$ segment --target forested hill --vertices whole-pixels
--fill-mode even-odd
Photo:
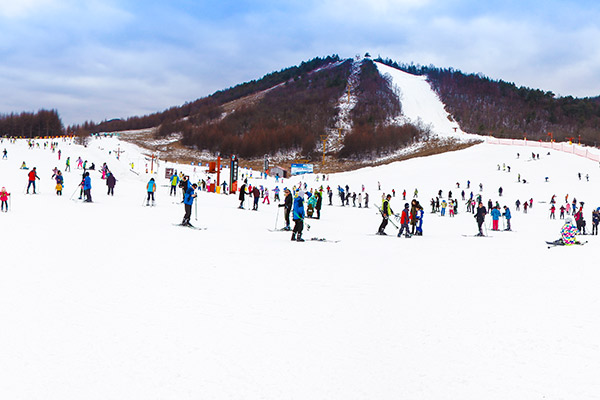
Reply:
[[[279,71],[270,73],[261,78],[218,91],[209,96],[148,115],[100,122],[87,122],[64,129],[57,112],[41,110],[37,113],[0,115],[0,135],[32,137],[75,133],[81,135],[99,132],[109,132],[153,128],[157,137],[165,137],[174,133],[178,134],[182,144],[190,148],[254,158],[269,154],[289,154],[308,158],[325,150],[329,157],[348,159],[364,159],[390,154],[410,144],[431,137],[426,127],[403,123],[401,102],[388,77],[381,76],[369,56],[345,59],[333,55],[319,57]],[[379,58],[375,60],[412,74],[425,75],[451,115],[464,132],[503,137],[549,140],[551,135],[556,140],[578,140],[589,145],[600,145],[600,98],[557,97],[550,92],[522,87],[500,80],[493,80],[479,74],[466,74],[451,68],[423,67]]]
[[[480,74],[468,74],[449,68],[426,67],[400,63],[387,59],[378,58],[377,61],[412,74],[425,75],[446,106],[448,112],[452,114],[463,130],[472,133],[510,138],[526,138],[534,140],[547,140],[552,137],[556,140],[578,140],[589,145],[600,145],[600,97],[591,98],[557,97],[551,92],[523,87],[501,80],[493,80]]]

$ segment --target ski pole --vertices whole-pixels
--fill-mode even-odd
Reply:
[[[71,201],[73,197],[77,191],[80,187],[81,186],[77,186],[74,191],[70,197],[70,199]]]
[[[275,225],[274,230],[278,229],[277,228],[278,219],[279,213],[279,208],[280,208],[278,205],[277,210]]]

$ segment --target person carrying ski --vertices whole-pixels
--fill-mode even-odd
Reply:
[[[401,226],[399,232],[397,236],[401,237],[404,231],[406,231],[404,235],[405,235],[406,239],[410,237],[409,230],[410,215],[409,204],[407,203],[406,202],[403,210],[401,214],[400,221]]]
[[[291,239],[292,241],[305,242],[302,238],[303,225],[304,225],[303,221],[305,216],[304,208],[303,199],[304,194],[302,190],[298,189],[295,194],[293,206],[293,219],[295,223]]]
[[[181,225],[186,226],[192,226],[190,222],[191,217],[192,207],[194,200],[197,196],[195,192],[198,186],[194,183],[195,184],[190,185],[185,192],[184,197],[184,205],[185,213]]]
[[[291,230],[290,223],[290,213],[292,208],[293,200],[289,189],[286,187],[284,190],[285,199],[284,197],[284,203],[278,205],[278,207],[284,207],[284,216],[286,224],[283,230],[287,230],[287,231]]]
[[[504,208],[504,213],[502,214],[505,218],[506,220],[507,226],[505,230],[507,231],[511,231],[511,213],[509,208],[506,205],[502,208]]]
[[[385,230],[384,232],[386,225],[387,227],[389,217],[393,215],[393,212],[389,204],[392,196],[389,193],[384,199],[382,203],[381,211],[382,217],[382,221],[378,229],[377,235],[386,235]]]
[[[482,229],[482,227],[484,223],[486,214],[487,214],[486,210],[482,202],[480,201],[478,206],[477,211],[474,217],[476,219],[478,226],[479,233],[475,236],[484,236]]]
[[[4,186],[0,191],[0,211],[7,212],[8,212],[8,199],[10,195]]]
[[[29,189],[32,185],[33,187],[33,194],[36,194],[35,180],[37,179],[39,180],[40,179],[37,175],[36,171],[36,167],[32,167],[34,168],[28,173],[28,184],[26,193],[29,194]]]
[[[150,200],[151,198],[152,202],[153,207],[155,203],[155,199],[154,194],[156,190],[156,184],[154,178],[151,178],[148,183],[147,186],[147,195],[146,206],[150,205]]]

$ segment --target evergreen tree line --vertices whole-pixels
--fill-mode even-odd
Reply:
[[[589,145],[597,146],[600,142],[600,97],[591,98],[557,97],[552,92],[522,87],[518,87],[514,84],[500,80],[493,80],[480,74],[465,74],[451,68],[446,69],[398,63],[389,59],[378,58],[377,61],[413,74],[426,75],[428,80],[447,107],[447,111],[452,115],[465,131],[486,135],[509,138],[527,138],[533,140],[549,140],[551,136],[556,140],[563,141],[573,138]]]
[[[63,124],[56,110],[46,110],[42,109],[35,113],[29,112],[23,112],[19,114],[12,113],[0,115],[0,135],[2,136],[30,138],[52,136],[61,136],[65,135]]]

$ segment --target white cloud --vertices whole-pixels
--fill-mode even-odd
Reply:
[[[0,0],[0,17],[11,18],[19,18],[26,17],[34,13],[40,12],[47,7],[59,2],[56,0]]]

